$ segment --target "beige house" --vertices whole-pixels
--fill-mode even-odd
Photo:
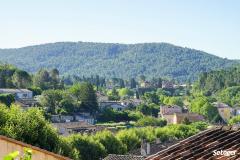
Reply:
[[[204,119],[204,117],[203,116],[196,113],[176,113],[172,114],[165,114],[163,117],[165,120],[166,118],[167,124],[178,124],[182,123],[186,120],[190,121],[188,122],[192,122],[203,121]]]
[[[59,134],[66,136],[74,133],[91,133],[96,131],[99,129],[94,125],[92,125],[84,121],[79,121],[77,122],[72,122],[56,123],[52,123],[53,127],[57,129]]]
[[[164,105],[160,106],[159,118],[160,117],[164,117],[164,115],[173,115],[175,113],[182,113],[182,108],[179,106],[175,105],[169,106],[171,105]]]
[[[6,136],[0,136],[0,159],[2,160],[4,157],[5,156],[15,151],[19,151],[21,155],[23,152],[24,148],[29,148],[31,149],[33,154],[32,156],[32,160],[70,160],[70,158],[64,157],[60,155],[56,154],[53,153],[39,148],[13,139],[5,137]]]
[[[235,115],[235,109],[224,103],[219,103],[217,102],[212,104],[218,109],[218,112],[222,119],[226,122]]]

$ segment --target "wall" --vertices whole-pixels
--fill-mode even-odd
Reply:
[[[33,153],[33,155],[32,160],[70,160],[70,159],[47,151],[24,143],[2,136],[0,136],[0,160],[2,160],[4,156],[15,151],[20,151],[18,152],[23,153],[23,149],[26,148],[31,148]]]

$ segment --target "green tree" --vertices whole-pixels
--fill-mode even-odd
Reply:
[[[158,126],[162,127],[166,125],[167,123],[166,121],[162,119],[156,118],[149,116],[147,116],[143,118],[138,120],[135,125],[138,126],[142,126],[140,127],[147,126]]]
[[[77,84],[73,85],[70,89],[70,93],[74,95],[77,99],[80,104],[81,102],[80,109],[86,111],[87,111],[93,114],[98,110],[98,106],[97,99],[95,92],[92,85],[90,83],[84,82],[85,83]]]
[[[218,111],[217,108],[212,105],[209,101],[207,97],[201,96],[202,97],[198,97],[194,99],[191,103],[190,109],[193,113],[194,112],[198,113],[204,116],[210,121],[218,119],[215,117],[219,117]]]
[[[61,106],[60,104],[63,99],[63,94],[61,90],[47,90],[43,92],[40,98],[40,102],[41,106],[42,106],[47,109],[47,112],[53,114],[61,114],[59,113],[61,110]]]
[[[11,94],[0,94],[0,102],[8,106],[9,107],[14,101],[15,103],[15,99],[13,95]]]
[[[105,148],[107,152],[107,154],[124,154],[126,153],[126,149],[127,149],[125,145],[118,139],[114,136],[112,132],[105,130],[106,131],[99,132],[94,136],[94,140],[95,138],[97,142],[98,140]]]
[[[239,124],[240,122],[240,116],[238,116],[240,115],[236,116],[230,119],[228,123],[230,125]]]
[[[119,95],[120,97],[131,96],[133,95],[133,93],[130,89],[126,88],[122,88],[120,89],[119,90]]]
[[[32,80],[30,75],[25,71],[20,70],[16,70],[13,75],[12,78],[13,84],[18,88],[26,88],[31,86]]]
[[[130,87],[131,89],[136,88],[137,83],[136,82],[134,78],[131,78],[130,83]]]
[[[69,142],[73,145],[80,154],[81,158],[84,160],[99,160],[100,158],[104,158],[106,155],[106,151],[103,145],[99,142],[94,140],[93,138],[86,135],[82,135],[78,134],[79,135],[72,135],[68,138]]]

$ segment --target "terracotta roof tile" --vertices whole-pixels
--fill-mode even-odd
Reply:
[[[240,129],[235,127],[226,126],[224,127],[215,127],[211,129],[202,132],[198,134],[188,138],[172,146],[153,155],[145,159],[147,160],[200,160],[211,159],[218,160],[216,159],[223,160],[227,160],[240,159]],[[233,156],[223,156],[225,155],[214,156],[213,153],[214,150],[219,151],[223,150],[224,151],[236,151],[236,154]]]

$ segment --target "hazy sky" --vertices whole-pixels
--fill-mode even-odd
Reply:
[[[50,42],[65,41],[82,41],[105,42],[131,43],[148,42],[167,42],[186,47],[202,50],[222,57],[235,58],[240,59],[240,0],[0,0],[0,48],[10,48]]]

